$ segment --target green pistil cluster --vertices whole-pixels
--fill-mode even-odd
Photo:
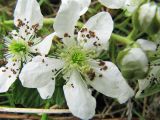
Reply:
[[[81,65],[86,59],[86,56],[84,52],[78,49],[78,50],[73,51],[73,53],[71,55],[71,60],[73,64],[77,64]]]
[[[76,68],[82,71],[83,72],[87,70],[88,69],[89,69],[88,63],[87,60],[87,55],[86,50],[85,52],[82,48],[76,47],[72,47],[66,50],[61,54],[62,60],[63,58],[66,62],[67,68]]]
[[[29,47],[27,43],[28,42],[23,41],[25,40],[20,39],[18,40],[12,40],[11,44],[8,46],[9,53],[15,56],[21,57],[25,56],[28,52],[29,51]]]

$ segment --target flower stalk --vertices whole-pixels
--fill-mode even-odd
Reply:
[[[45,113],[43,113],[41,119],[42,120],[47,120],[48,119],[48,115]],[[45,107],[45,109],[48,109],[50,106],[50,101],[47,101]]]

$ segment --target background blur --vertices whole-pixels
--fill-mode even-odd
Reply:
[[[131,118],[132,115],[134,119],[147,120],[160,120],[160,94],[156,94],[150,97],[145,97],[140,99],[136,99],[134,98],[131,100],[126,104],[124,104],[120,105],[118,102],[111,98],[104,96],[100,93],[94,92],[94,96],[95,96],[97,100],[96,117],[99,118],[122,118],[126,117]],[[3,36],[7,35],[8,31],[12,30],[15,27],[12,25],[7,25],[3,24],[4,21],[9,20],[13,20],[13,14],[16,3],[16,0],[0,0],[0,66],[4,65],[3,58],[4,60],[3,53],[4,52],[3,45]],[[125,19],[124,16],[121,18],[117,20],[115,18],[118,14],[122,12],[121,10],[112,10],[112,11],[107,9],[101,5],[99,3],[97,0],[92,0],[92,3],[87,13],[81,17],[80,21],[84,23],[88,20],[89,17],[94,15],[95,14],[100,11],[109,11],[112,15],[117,24],[118,23],[119,23]],[[55,17],[60,5],[60,0],[38,0],[41,7],[42,14],[47,18],[53,18]],[[0,106],[3,105],[8,105],[18,107],[28,107],[27,105],[25,106],[19,103],[21,103],[22,102],[13,103],[13,105],[9,104],[4,96],[0,94]],[[53,30],[51,25],[48,26],[43,28],[40,32],[41,35],[44,36],[52,32]],[[129,24],[126,28],[122,28],[121,34],[125,35],[132,28]],[[137,81],[130,81],[130,85],[137,91],[138,87],[137,85]],[[63,105],[58,107],[62,108],[67,108],[65,107],[67,106]],[[120,45],[119,44],[118,48],[124,47]],[[114,31],[118,32],[120,31],[116,31],[116,26]],[[37,107],[36,104],[32,106]],[[158,1],[160,0],[155,0]]]

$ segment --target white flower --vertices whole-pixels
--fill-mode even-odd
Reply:
[[[101,12],[90,18],[84,26],[78,33],[79,34],[74,34],[75,25],[79,18],[81,14],[81,4],[76,0],[68,0],[67,4],[62,4],[55,20],[54,26],[55,34],[62,40],[63,44],[55,44],[55,53],[49,57],[39,56],[33,58],[32,62],[30,62],[25,66],[23,68],[20,75],[20,79],[24,86],[33,87],[40,87],[52,80],[56,81],[55,78],[60,72],[66,81],[66,85],[63,86],[65,96],[69,109],[74,115],[83,119],[88,119],[92,118],[95,113],[96,103],[95,98],[91,95],[91,91],[89,90],[88,85],[92,86],[93,88],[107,96],[115,98],[121,103],[125,102],[134,95],[133,91],[129,86],[116,66],[111,62],[106,61],[102,61],[96,58],[99,53],[103,50],[108,50],[108,41],[111,35],[113,28],[113,21],[109,13],[105,12]],[[27,77],[31,75],[33,77]],[[44,94],[46,94],[46,90]]]
[[[7,49],[8,49],[6,53],[7,62],[8,62],[5,66],[0,68],[0,92],[6,92],[12,84],[17,78],[21,69],[25,63],[29,62],[34,55],[35,54],[40,53],[44,55],[48,53],[50,49],[52,41],[47,41],[48,37],[43,41],[41,43],[41,38],[37,38],[35,34],[42,26],[43,24],[43,17],[41,13],[39,3],[35,0],[18,0],[15,10],[14,15],[14,22],[15,24],[18,28],[18,32],[15,31],[17,30],[13,30],[10,35],[10,36],[5,37],[6,42],[5,43]],[[40,90],[41,89],[42,89],[47,86],[41,86]],[[53,36],[52,34],[49,36]],[[45,46],[45,49],[41,49],[44,48]]]
[[[99,0],[103,5],[111,9],[122,9],[127,10],[127,13],[132,14],[138,7],[142,2],[144,0]]]
[[[141,49],[143,49],[145,51],[156,51],[157,45],[157,44],[151,41],[143,39],[139,39],[135,42],[140,45]]]
[[[150,65],[150,70],[147,76],[145,77],[147,78],[141,79],[138,80],[139,88],[138,92],[136,93],[136,97],[139,97],[144,90],[152,84],[150,83],[156,82],[157,82],[157,81],[153,81],[157,79],[158,81],[158,76],[159,72],[158,73],[159,69],[159,64],[158,66],[155,60],[155,65],[153,61],[152,65],[150,64],[148,64],[148,66]],[[159,45],[154,42],[147,40],[143,39],[139,39],[135,42],[138,44],[139,44],[142,50],[148,52],[148,51],[153,52],[155,52],[157,50],[158,46]]]
[[[140,48],[132,48],[123,52],[125,53],[123,57],[120,61],[120,67],[122,72],[125,78],[126,77],[127,79],[131,79],[144,78],[148,70],[148,59],[144,51]]]
[[[147,29],[150,25],[154,18],[156,14],[156,9],[157,7],[155,3],[146,3],[142,5],[139,10],[139,14],[138,17],[140,26],[144,28],[142,29]]]

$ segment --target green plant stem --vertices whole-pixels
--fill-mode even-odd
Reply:
[[[43,113],[41,119],[42,120],[48,120],[48,115],[45,113]],[[48,109],[50,107],[50,103],[51,102],[47,101],[45,107],[45,109]]]
[[[54,19],[52,18],[44,18],[44,22],[43,20],[44,25],[50,25],[54,23]],[[8,25],[9,26],[13,26],[14,25],[14,21],[12,20],[9,20],[5,21],[1,23],[0,24]]]
[[[136,36],[138,31],[137,28],[134,27],[130,34],[128,36],[129,39],[135,39],[135,35]]]
[[[127,45],[132,43],[132,39],[131,41],[130,36],[129,38],[125,37],[122,36],[114,33],[112,33],[111,38],[111,39],[115,39],[114,40],[123,44],[126,44]],[[44,25],[52,25],[54,23],[54,19],[52,18],[44,18]],[[9,21],[4,21],[3,24],[8,25],[10,26],[14,24],[13,21],[14,20],[7,20]],[[83,25],[83,23],[79,22],[78,21],[77,25],[80,29]]]
[[[135,39],[138,33],[138,31],[137,27],[138,29],[137,24],[138,24],[137,21],[137,11],[133,14],[132,18],[132,22],[133,28],[131,32],[128,36],[128,38],[132,39],[133,41]]]
[[[124,37],[120,35],[113,33],[112,32],[111,39],[112,39],[118,42],[123,44],[128,45],[132,44],[133,42],[130,38]]]

